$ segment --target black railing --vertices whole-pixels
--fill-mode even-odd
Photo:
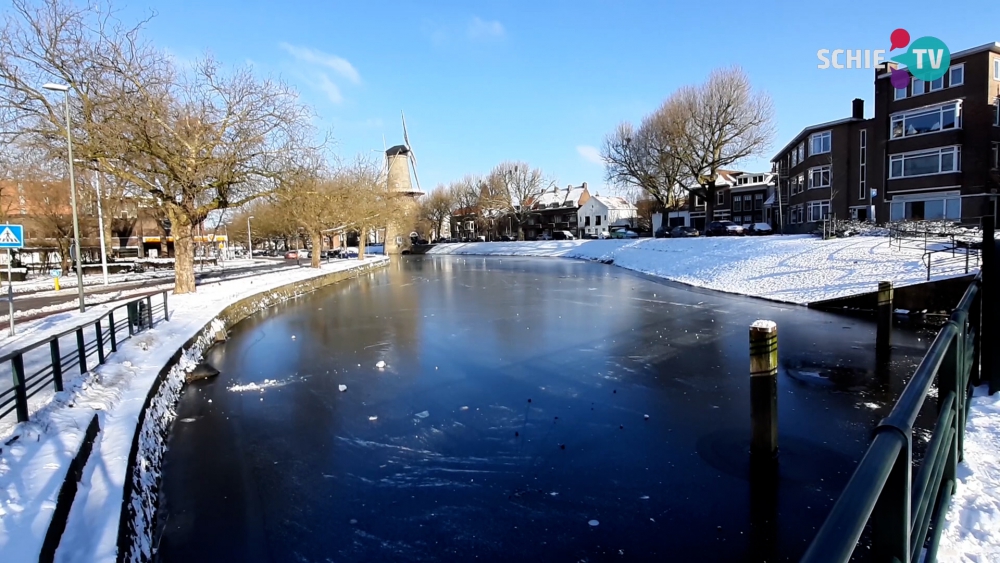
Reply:
[[[116,306],[97,317],[90,317],[59,333],[35,340],[30,340],[20,347],[13,343],[14,349],[0,356],[0,365],[10,362],[13,381],[13,386],[0,392],[0,420],[14,412],[19,423],[29,420],[29,399],[51,385],[57,393],[64,390],[64,372],[76,364],[80,374],[88,373],[88,362],[93,358],[97,365],[104,364],[109,353],[117,351],[119,343],[144,330],[150,328],[160,321],[169,320],[168,292],[162,291],[162,300],[154,305],[151,293]],[[63,354],[61,339],[67,339],[72,350]],[[26,368],[26,356],[29,360]]]
[[[962,458],[964,432],[972,386],[979,379],[982,318],[982,274],[978,274],[966,291],[947,323],[940,331],[889,415],[876,427],[872,443],[801,561],[808,562],[849,561],[871,519],[871,552],[874,561],[921,561],[921,551],[927,549],[922,561],[934,561],[946,512],[954,489],[957,464]],[[938,389],[938,414],[933,433],[915,479],[911,478],[913,463],[913,425],[936,378]]]

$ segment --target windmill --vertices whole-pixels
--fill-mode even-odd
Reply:
[[[404,144],[391,147],[385,150],[386,158],[387,178],[389,189],[395,192],[414,198],[423,195],[420,186],[416,168],[417,162],[409,141],[405,121],[405,116],[401,113]],[[411,168],[417,189],[413,189],[410,176]]]
[[[416,169],[417,162],[409,141],[405,121],[405,117],[401,111],[401,116],[404,144],[393,146],[385,150],[386,160],[386,174],[388,189],[402,196],[406,204],[416,208],[416,198],[422,195]],[[403,233],[408,233],[408,229],[398,233],[396,226],[389,224],[386,229],[386,254],[401,254],[409,249],[411,236],[403,236]],[[410,176],[411,169],[416,186],[415,190]]]

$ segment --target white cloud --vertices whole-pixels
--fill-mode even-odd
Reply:
[[[576,147],[576,149],[579,155],[589,162],[596,164],[603,165],[604,163],[599,150],[595,147],[587,145],[580,145]]]
[[[333,103],[338,104],[342,102],[343,98],[339,88],[329,77],[326,73],[317,73],[313,86],[325,93],[328,99]]]
[[[347,60],[340,57],[307,47],[297,46],[282,42],[279,45],[282,49],[300,61],[311,64],[325,67],[332,70],[344,78],[355,84],[361,83],[360,74],[354,66]]]
[[[484,20],[478,17],[473,17],[467,28],[467,34],[470,39],[477,40],[482,40],[499,39],[505,36],[505,32],[504,26],[498,21],[494,20]]]

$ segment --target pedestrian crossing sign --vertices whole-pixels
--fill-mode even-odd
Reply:
[[[21,248],[24,246],[23,225],[0,224],[0,248]]]

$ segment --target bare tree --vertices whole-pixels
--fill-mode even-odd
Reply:
[[[518,240],[524,240],[523,228],[532,212],[531,206],[546,190],[554,186],[554,182],[546,178],[541,169],[532,168],[525,162],[505,161],[495,167],[486,179],[485,186],[486,195],[481,206],[507,215],[516,223]]]
[[[713,70],[705,83],[696,87],[685,87],[676,92],[665,104],[675,119],[685,118],[678,157],[690,177],[697,181],[698,187],[689,191],[706,199],[706,215],[710,220],[713,215],[717,189],[716,182],[720,170],[732,167],[747,158],[763,154],[772,143],[775,133],[774,113],[771,98],[766,92],[754,89],[748,76],[739,66]]]
[[[416,209],[402,198],[408,197],[388,189],[383,166],[359,156],[354,162],[339,169],[334,180],[343,184],[344,208],[348,211],[344,224],[359,233],[359,259],[365,259],[365,247],[369,234],[390,225],[398,226],[413,223],[415,218],[411,214]]]
[[[436,237],[441,238],[444,222],[449,219],[456,208],[456,199],[453,192],[448,188],[443,185],[439,185],[429,194],[420,200],[420,218],[428,223],[434,231]]]
[[[113,20],[110,7],[78,7],[68,0],[41,0],[37,6],[26,0],[13,0],[14,8],[0,37],[0,113],[7,137],[24,136],[65,155],[65,121],[59,100],[49,98],[39,85],[54,80],[69,85],[72,103],[74,150],[84,163],[133,185],[158,202],[169,219],[176,255],[175,293],[195,292],[193,230],[211,211],[244,204],[275,189],[282,174],[297,167],[295,159],[311,138],[310,112],[298,102],[295,92],[281,82],[257,79],[247,67],[226,74],[212,58],[200,61],[190,73],[180,74],[167,57],[141,40],[140,27],[125,27]]]
[[[602,154],[606,168],[606,178],[611,184],[624,188],[634,187],[643,191],[666,209],[676,205],[676,187],[684,184],[687,179],[685,167],[679,156],[682,151],[681,144],[683,140],[682,130],[686,116],[679,112],[676,106],[666,103],[654,113],[644,118],[639,127],[635,128],[627,122],[621,124],[605,138]]]

